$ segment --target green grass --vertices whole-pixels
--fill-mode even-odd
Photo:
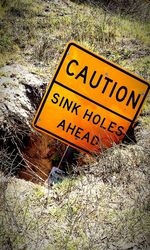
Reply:
[[[117,249],[123,249],[121,244],[128,244],[134,242],[142,249],[144,249],[140,239],[146,239],[149,229],[148,208],[146,209],[148,186],[148,135],[142,142],[142,135],[140,135],[141,142],[137,145],[110,149],[105,154],[88,164],[91,171],[87,173],[83,165],[80,169],[81,175],[76,178],[69,178],[53,187],[49,192],[49,198],[47,188],[10,178],[8,185],[3,185],[4,199],[1,204],[2,226],[2,243],[12,244],[11,249],[33,249],[38,246],[40,250],[64,249],[68,250],[85,249],[107,249],[114,244]],[[133,18],[105,11],[96,5],[78,4],[74,1],[67,0],[59,2],[55,1],[25,0],[2,1],[6,3],[0,9],[0,13],[2,24],[0,47],[0,66],[13,63],[25,65],[32,72],[40,76],[47,82],[53,74],[68,41],[74,40],[94,52],[105,57],[110,60],[143,77],[149,79],[150,72],[149,42],[150,27],[148,22],[137,21]],[[142,130],[149,126],[150,119],[148,115],[139,117],[143,123]],[[150,97],[142,108],[145,113],[150,110]],[[5,76],[2,71],[1,76]]]
[[[24,56],[24,52],[30,48],[33,56],[38,60],[43,61],[46,63],[51,63],[51,61],[57,59],[56,55],[61,54],[66,43],[71,40],[74,40],[86,46],[93,51],[99,53],[111,50],[115,57],[115,51],[118,51],[122,44],[123,41],[127,47],[131,40],[139,41],[139,47],[141,46],[146,47],[149,43],[149,23],[143,23],[120,16],[122,15],[108,13],[104,11],[96,6],[91,6],[82,4],[78,5],[68,0],[66,5],[65,2],[61,5],[55,3],[47,4],[42,1],[28,1],[23,3],[16,0],[0,9],[3,13],[4,23],[1,46],[1,51],[4,53],[13,48],[16,53],[15,46],[19,46],[21,48],[22,56]],[[12,5],[17,10],[23,11],[23,16],[14,16],[11,11]],[[44,12],[47,6],[51,9],[47,12]],[[8,25],[7,19],[9,19],[12,23]],[[134,48],[134,44],[132,44],[133,50]]]

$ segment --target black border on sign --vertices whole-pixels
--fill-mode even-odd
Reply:
[[[67,47],[61,60],[55,73],[51,83],[48,88],[47,92],[46,93],[42,99],[41,104],[38,111],[37,112],[35,119],[33,123],[33,126],[38,129],[45,132],[62,141],[73,146],[74,147],[84,151],[91,154],[91,152],[75,144],[70,142],[63,138],[51,132],[46,130],[47,129],[42,128],[37,125],[36,124],[38,120],[44,106],[50,92],[55,82],[60,85],[63,86],[63,84],[61,83],[59,83],[55,80],[63,63],[66,56],[71,46],[74,46],[83,51],[89,54],[99,60],[102,61],[107,64],[133,78],[141,82],[146,85],[147,85],[147,91],[146,91],[141,103],[133,119],[134,120],[131,120],[128,118],[118,114],[116,112],[109,110],[110,112],[114,113],[119,116],[126,120],[130,121],[131,123],[126,133],[128,133],[128,132],[133,125],[139,112],[140,111],[142,106],[149,91],[150,86],[149,85],[145,80],[127,71],[113,63],[112,63],[104,58],[97,55],[92,52],[91,52],[84,48],[74,42],[70,42]],[[95,102],[79,93],[77,93],[86,99],[93,102],[98,105],[99,104]],[[72,90],[67,87],[71,92],[76,92]],[[104,108],[108,110],[106,107],[101,106]],[[66,86],[64,86],[65,87],[66,89]]]

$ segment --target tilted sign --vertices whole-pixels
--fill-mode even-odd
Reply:
[[[46,133],[78,149],[80,149],[86,152],[97,152],[104,148],[112,146],[114,142],[119,143],[124,137],[127,131],[134,123],[141,109],[143,103],[149,91],[149,84],[144,80],[132,74],[113,63],[93,53],[73,42],[70,42],[67,47],[51,83],[48,88],[44,96],[33,122],[33,126],[38,130]]]

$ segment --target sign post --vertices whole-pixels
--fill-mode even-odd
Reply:
[[[139,114],[145,99],[149,91],[149,84],[143,79],[129,72],[117,65],[93,53],[73,42],[70,42],[67,47],[51,82],[44,96],[34,119],[33,124],[34,128],[40,131],[50,135],[73,147],[88,153],[95,153],[99,152],[104,148],[111,147],[114,143],[118,143],[122,141],[129,128],[133,125]]]

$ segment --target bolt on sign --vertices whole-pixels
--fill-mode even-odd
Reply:
[[[111,147],[115,143],[117,144],[122,141],[129,128],[132,126],[140,112],[141,108],[149,90],[149,84],[144,79],[132,74],[119,66],[95,54],[73,42],[70,42],[67,47],[63,55],[59,65],[49,86],[44,96],[34,119],[33,124],[34,128],[39,131],[44,132],[80,150],[91,153],[95,153],[100,151],[105,148]]]

